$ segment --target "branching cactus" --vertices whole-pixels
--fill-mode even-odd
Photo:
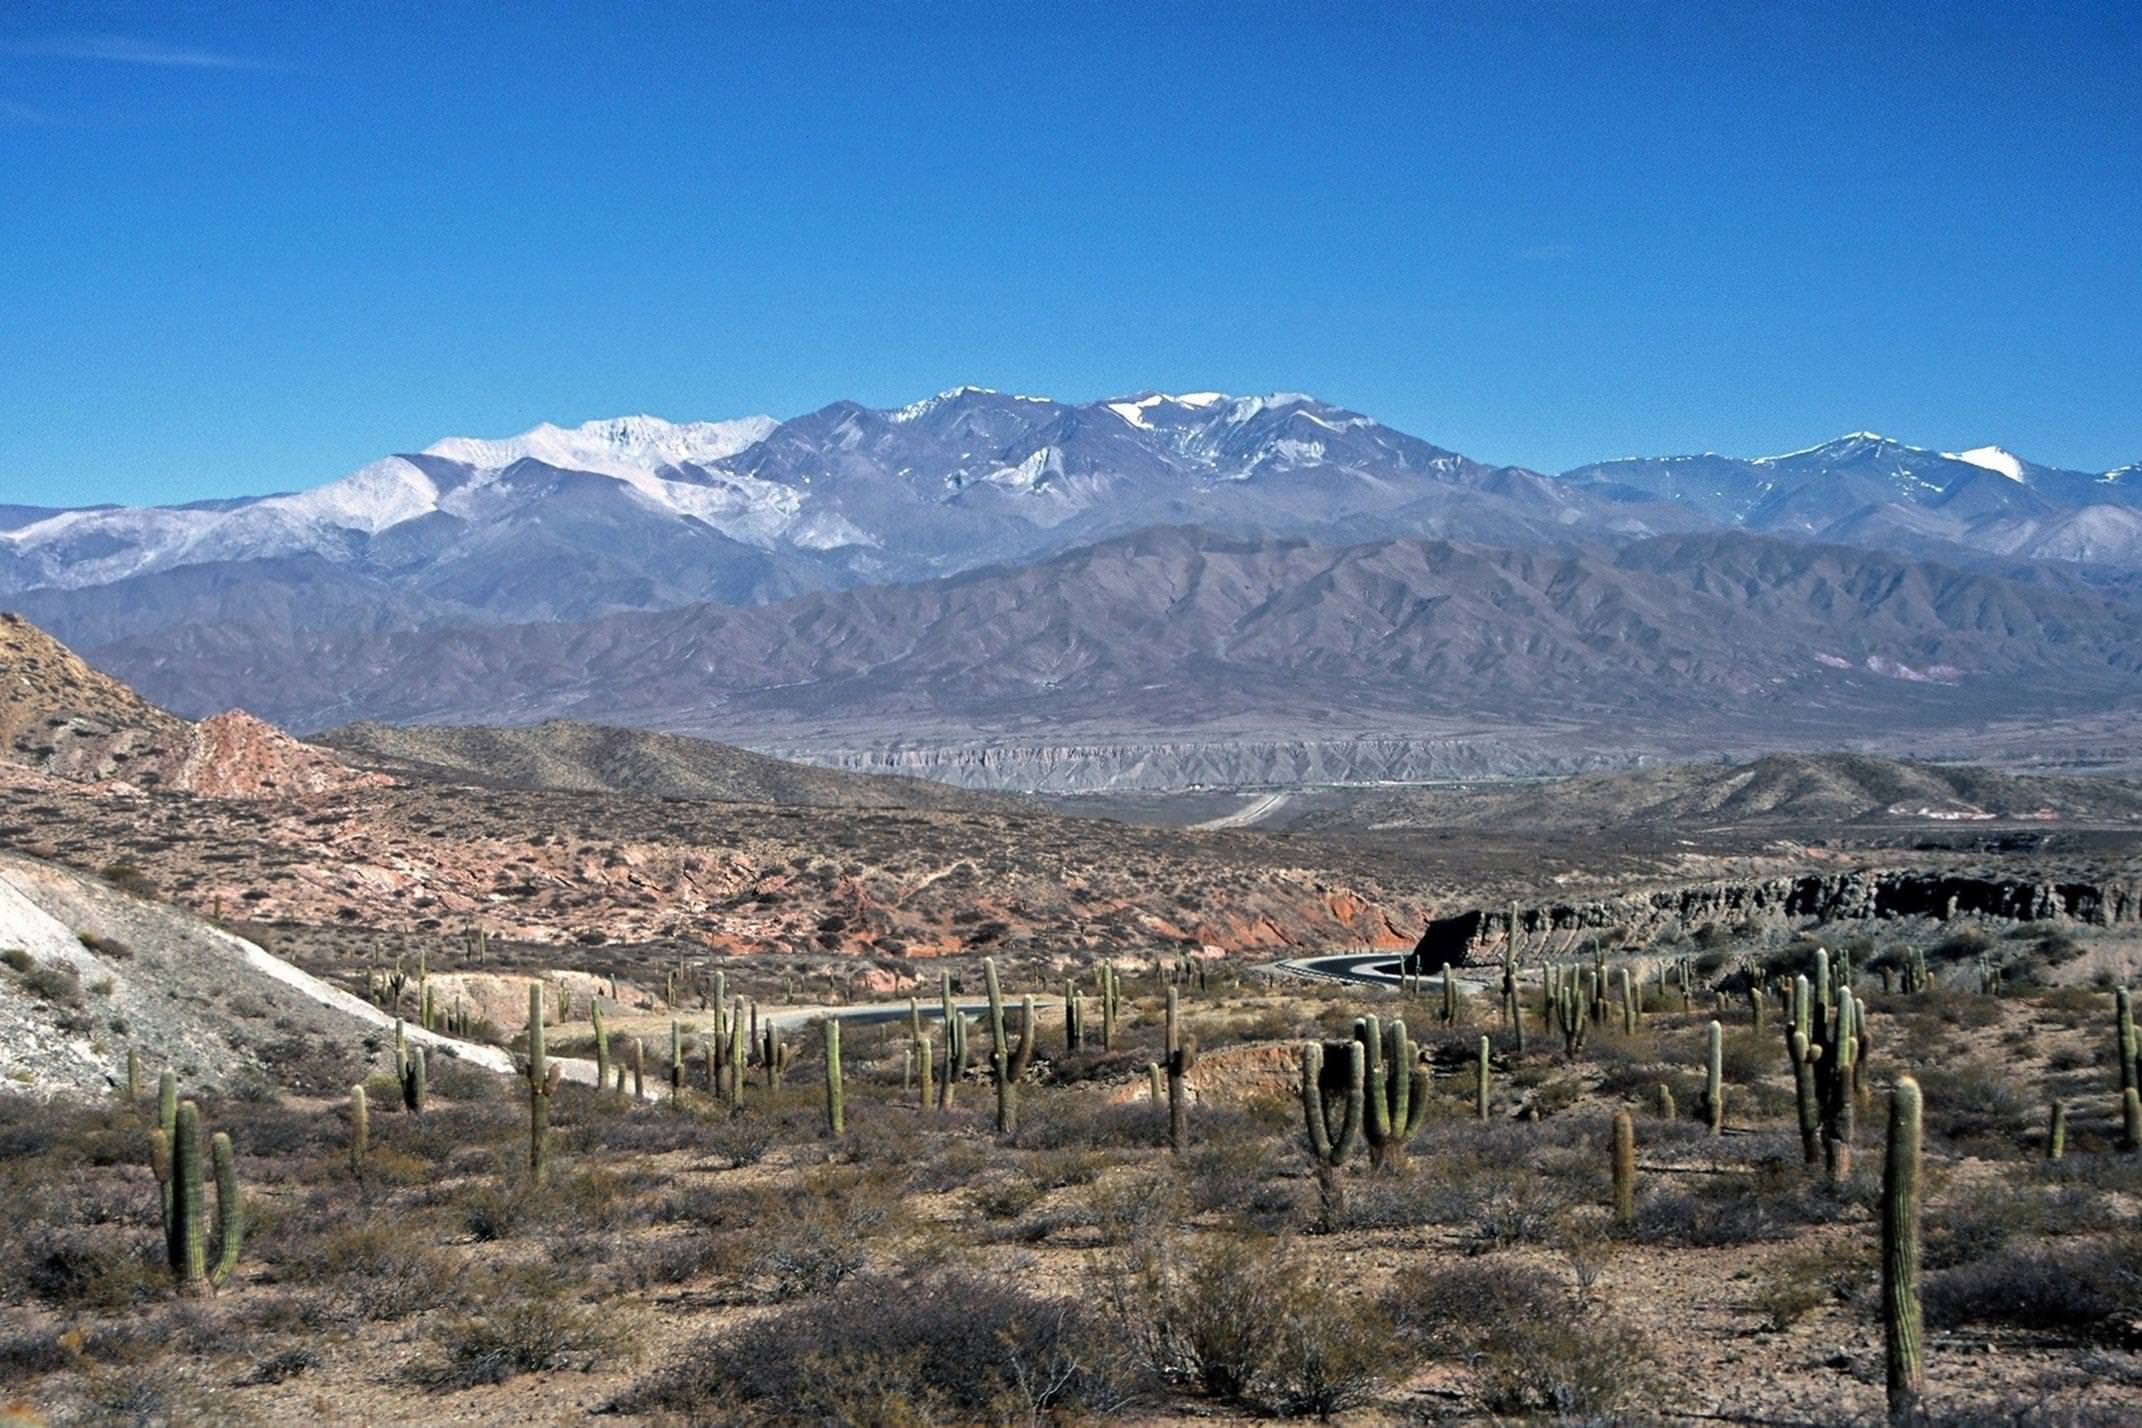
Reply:
[[[1849,987],[1838,987],[1834,1002],[1825,1009],[1819,1001],[1819,989],[1827,978],[1817,978],[1818,995],[1812,1000],[1801,999],[1802,982],[1795,985],[1794,1027],[1791,1042],[1799,1104],[1804,1156],[1812,1164],[1819,1149],[1829,1181],[1839,1184],[1850,1177],[1859,1073],[1861,1011]],[[1808,1017],[1804,1027],[1800,1024],[1803,1013]]]
[[[172,1128],[168,1133],[160,1126],[151,1135],[151,1163],[168,1206],[165,1218],[167,1261],[181,1295],[196,1296],[224,1283],[237,1265],[242,1246],[243,1210],[231,1141],[226,1133],[215,1133],[210,1148],[216,1186],[219,1233],[218,1253],[212,1270],[208,1263],[205,1227],[206,1208],[198,1107],[191,1101],[180,1101],[175,1109]]]
[[[529,1170],[531,1184],[541,1186],[547,1177],[547,1140],[550,1102],[556,1094],[561,1080],[562,1064],[547,1062],[544,1033],[542,989],[538,983],[529,988],[528,1053],[525,1075],[530,1089]],[[681,1042],[675,1051],[681,1085]]]
[[[845,1133],[843,1077],[842,1072],[840,1022],[837,1016],[827,1016],[822,1022],[825,1065],[825,1095],[828,1133],[837,1139]]]
[[[966,1024],[953,997],[949,971],[941,974],[941,1017],[945,1038],[945,1063],[939,1098],[939,1109],[949,1111],[955,1107],[956,1085],[967,1064]]]
[[[1030,1064],[1034,1051],[1034,1005],[1031,996],[1025,998],[1022,1006],[1020,1038],[1015,1049],[1008,1036],[1000,979],[995,958],[984,958],[984,970],[989,999],[991,1043],[990,1066],[996,1090],[997,1106],[996,1128],[999,1135],[1009,1137],[1016,1132],[1018,1087]]]
[[[794,1044],[783,1042],[770,1018],[762,1026],[760,1055],[765,1087],[770,1092],[778,1091],[784,1074],[792,1063],[795,1053]]]
[[[1403,1163],[1405,1150],[1425,1119],[1430,1087],[1429,1073],[1408,1036],[1403,1021],[1395,1018],[1387,1029],[1379,1026],[1378,1018],[1372,1015],[1355,1020],[1354,1035],[1363,1052],[1366,1099],[1362,1130],[1369,1143],[1372,1167],[1378,1168]]]
[[[1566,1055],[1574,1056],[1581,1050],[1589,1021],[1582,994],[1573,975],[1566,971],[1559,981],[1559,988],[1555,998],[1555,1019],[1563,1037]]]
[[[1180,1028],[1177,991],[1171,986],[1166,996],[1166,1057],[1165,1066],[1171,1149],[1177,1156],[1187,1152],[1189,1141],[1189,1122],[1187,1077],[1196,1065],[1198,1054],[1196,1038]]]
[[[1342,1191],[1336,1173],[1351,1155],[1364,1118],[1366,1069],[1362,1044],[1358,1040],[1327,1044],[1311,1043],[1302,1047],[1300,1097],[1304,1113],[1307,1143],[1318,1179],[1323,1227],[1331,1229],[1339,1211]]]
[[[1903,1075],[1891,1091],[1886,1162],[1882,1193],[1882,1305],[1889,1421],[1897,1426],[1923,1424],[1924,1365],[1920,1295],[1921,1159],[1923,1096],[1916,1080]]]

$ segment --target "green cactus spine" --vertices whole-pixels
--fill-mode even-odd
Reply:
[[[746,1080],[745,1070],[748,1057],[748,1025],[743,1007],[740,1000],[730,1020],[727,1065],[724,1070],[726,1102],[733,1108],[741,1105],[743,1101],[742,1091]]]
[[[1882,1192],[1882,1312],[1884,1328],[1888,1411],[1891,1424],[1911,1425],[1923,1422],[1924,1366],[1920,1296],[1920,1185],[1923,1100],[1919,1084],[1910,1076],[1899,1077],[1890,1097],[1887,1152]]]
[[[686,1068],[681,1024],[673,1018],[670,1024],[670,1048],[669,1079],[671,1090],[671,1100],[673,1107],[680,1103],[687,1073]],[[726,1045],[718,1037],[716,1043]]]
[[[1454,1026],[1458,1018],[1458,1007],[1456,986],[1452,973],[1451,965],[1446,962],[1442,964],[1440,976],[1442,997],[1441,1019],[1444,1026]]]
[[[918,1070],[918,1107],[927,1111],[933,1103],[933,1061],[931,1041],[926,1035],[915,1042]]]
[[[1170,986],[1166,999],[1166,1086],[1169,1111],[1170,1148],[1177,1156],[1186,1153],[1189,1145],[1189,1101],[1187,1078],[1198,1060],[1196,1037],[1180,1029],[1177,991]]]
[[[1708,1024],[1708,1050],[1704,1105],[1706,1118],[1711,1135],[1721,1135],[1724,1127],[1724,1096],[1722,1026],[1715,1019]]]
[[[1429,1073],[1421,1063],[1401,1019],[1394,1019],[1387,1029],[1380,1027],[1378,1019],[1372,1015],[1355,1020],[1354,1038],[1363,1048],[1366,1099],[1362,1130],[1369,1144],[1372,1167],[1379,1169],[1403,1162],[1406,1147],[1423,1124],[1429,1096]]]
[[[2123,1134],[2122,1139],[2122,1149],[2129,1152],[2142,1151],[2142,1094],[2134,1088],[2127,1088],[2122,1095]]]
[[[1637,1028],[1637,1010],[1635,988],[1629,967],[1624,965],[1618,969],[1619,988],[1622,1008],[1623,1032],[1625,1036],[1633,1036]]]
[[[1074,1054],[1082,1049],[1085,1039],[1083,994],[1074,980],[1066,979],[1064,987],[1065,1038],[1067,1054]]]
[[[1150,1098],[1156,1108],[1166,1105],[1166,1087],[1163,1069],[1159,1062],[1149,1062],[1147,1067]]]
[[[954,1108],[957,1082],[966,1065],[965,1025],[953,997],[949,971],[941,974],[940,1012],[945,1038],[945,1054],[944,1073],[939,1091],[939,1110],[949,1111]]]
[[[1612,1128],[1612,1176],[1613,1214],[1616,1225],[1629,1226],[1634,1220],[1636,1175],[1634,1129],[1633,1119],[1627,1109],[1616,1111]]]
[[[2066,1130],[2066,1112],[2064,1103],[2055,1100],[2050,1106],[2049,1125],[2046,1152],[2046,1160],[2059,1163],[2064,1157]]]
[[[841,1055],[840,1021],[838,1017],[827,1016],[822,1023],[825,1063],[825,1095],[828,1132],[837,1139],[845,1133],[843,1082]]]
[[[529,1149],[529,1174],[531,1184],[541,1186],[547,1178],[547,1140],[550,1102],[557,1092],[561,1079],[562,1063],[548,1063],[545,1043],[542,988],[538,983],[529,988],[528,1051],[526,1077],[530,1090]],[[681,1048],[677,1053],[681,1067]]]
[[[1363,1121],[1366,1098],[1365,1063],[1362,1044],[1356,1039],[1328,1046],[1313,1042],[1302,1047],[1300,1096],[1304,1113],[1306,1137],[1319,1184],[1321,1223],[1330,1230],[1340,1209],[1341,1187],[1336,1174],[1351,1154]],[[1343,1059],[1343,1064],[1327,1065],[1326,1050]],[[1341,1110],[1334,1120],[1332,1098],[1336,1096]]]
[[[1678,1120],[1678,1108],[1671,1089],[1666,1083],[1661,1082],[1656,1085],[1654,1096],[1655,1111],[1661,1119],[1671,1121]]]
[[[352,1119],[351,1162],[353,1176],[361,1183],[364,1179],[368,1140],[368,1103],[366,1090],[361,1083],[351,1087],[351,1115]]]
[[[207,1286],[203,1196],[204,1187],[198,1107],[190,1100],[178,1103],[172,1130],[160,1155],[152,1142],[152,1163],[166,1183],[170,1204],[166,1227],[167,1261],[181,1294],[192,1295],[203,1293]]]
[[[1566,1054],[1574,1056],[1581,1050],[1589,1021],[1585,1002],[1572,972],[1566,970],[1559,979],[1559,987],[1555,999],[1555,1018],[1563,1036]]]
[[[1491,1082],[1490,1043],[1489,1036],[1483,1035],[1478,1040],[1477,1060],[1475,1071],[1475,1115],[1478,1120],[1485,1121],[1489,1119],[1489,1109]]]

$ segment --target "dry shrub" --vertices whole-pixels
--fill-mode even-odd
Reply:
[[[610,1407],[626,1413],[681,1412],[694,1422],[718,1416],[726,1421],[910,1424],[937,1422],[1032,1422],[1054,1417],[1105,1415],[1123,1403],[1112,1344],[1093,1317],[1073,1301],[1044,1298],[995,1279],[955,1273],[920,1280],[867,1276],[852,1280],[839,1296],[799,1305],[746,1325],[723,1338],[693,1345],[674,1363],[637,1385]]]

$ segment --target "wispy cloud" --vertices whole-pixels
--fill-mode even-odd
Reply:
[[[175,45],[123,35],[71,35],[14,43],[8,47],[15,54],[171,68],[266,71],[277,67],[268,62],[223,52]]]
[[[9,100],[0,99],[0,122],[45,127],[55,127],[63,125],[65,121],[45,111]]]

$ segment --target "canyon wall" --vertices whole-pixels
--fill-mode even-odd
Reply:
[[[1829,922],[1884,918],[1981,916],[2024,922],[2070,920],[2102,926],[2142,922],[2142,881],[2109,879],[2072,881],[2037,880],[1906,869],[1874,869],[1699,884],[1574,903],[1517,908],[1518,954],[1531,959],[1573,951],[1590,932],[1621,928],[1631,946],[1646,945],[1669,927],[1692,928],[1706,923],[1801,919]],[[1511,934],[1511,910],[1474,909],[1432,920],[1415,946],[1413,957],[1423,967],[1499,962]]]

